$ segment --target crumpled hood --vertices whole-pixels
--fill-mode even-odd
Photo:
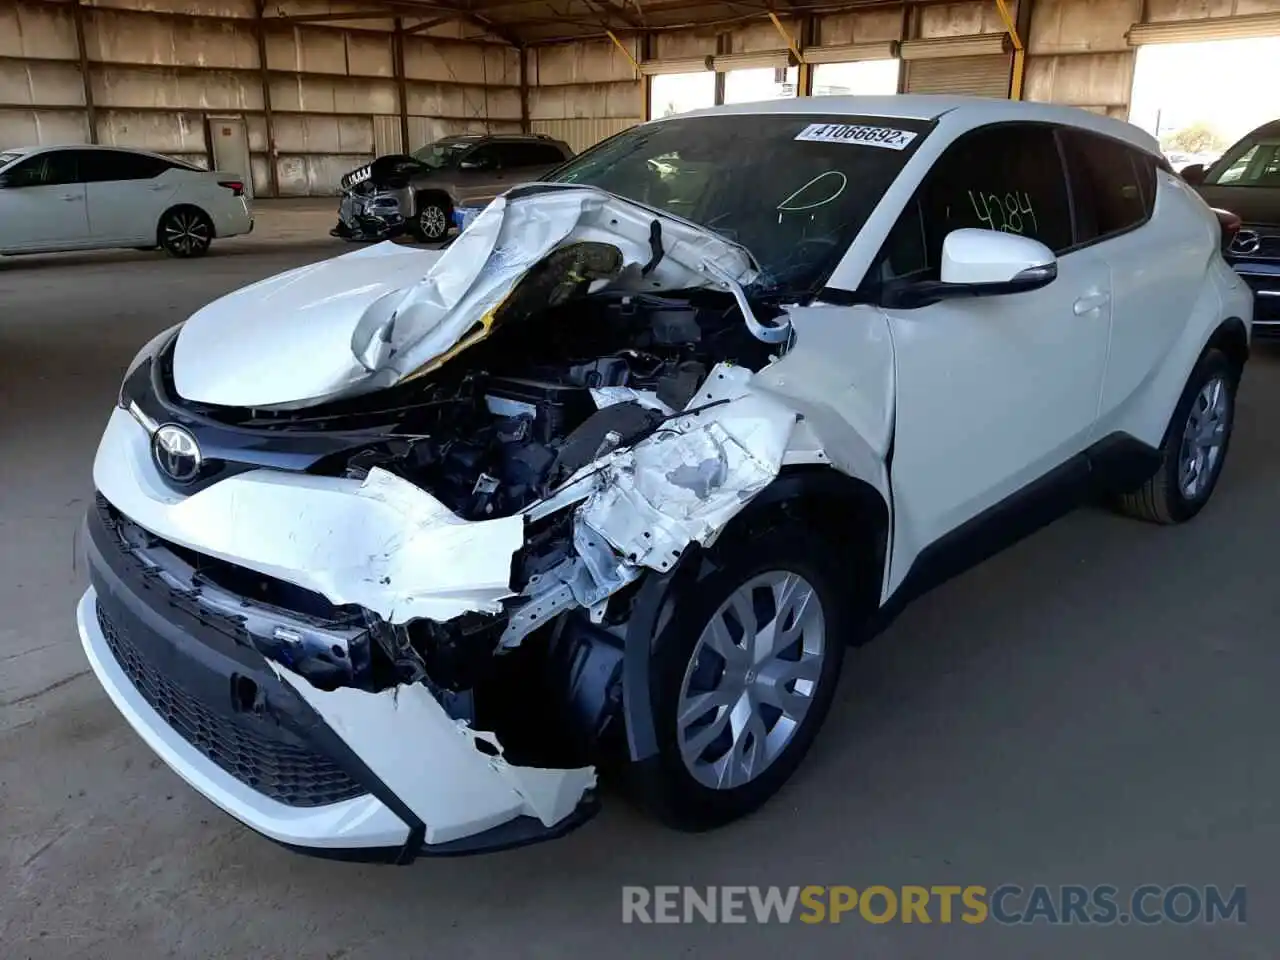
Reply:
[[[749,252],[709,230],[590,187],[539,185],[518,188],[497,199],[444,251],[425,251],[386,243],[282,274],[225,296],[194,314],[180,332],[173,359],[176,391],[185,399],[209,404],[261,408],[297,407],[390,386],[446,353],[499,306],[526,272],[555,249],[577,242],[605,242],[620,249],[624,270],[610,285],[615,289],[655,291],[751,282],[758,270]]]
[[[174,354],[174,382],[180,396],[199,402],[253,407],[335,393],[367,376],[350,349],[353,326],[366,309],[380,298],[422,278],[443,253],[386,242],[271,277],[221,297],[197,311],[181,328]]]

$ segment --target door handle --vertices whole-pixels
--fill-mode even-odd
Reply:
[[[82,199],[82,196],[77,194],[71,194],[67,195],[63,195],[59,198],[63,201],[67,202],[71,202],[76,201]]]
[[[1110,302],[1110,295],[1106,293],[1099,293],[1084,296],[1076,300],[1073,307],[1075,315],[1081,316],[1094,311],[1106,305]]]

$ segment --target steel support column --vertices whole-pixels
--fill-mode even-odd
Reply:
[[[396,17],[394,21],[393,48],[393,69],[396,82],[399,108],[399,121],[401,141],[401,153],[410,153],[408,112],[406,71],[405,62],[405,35],[402,18]]]
[[[262,92],[264,117],[266,132],[266,155],[271,196],[276,197],[280,196],[276,154],[277,150],[272,109],[265,26],[263,14],[266,0],[256,0],[254,26],[256,36],[259,60],[260,80]],[[252,169],[246,174],[252,181]]]
[[[93,97],[92,82],[86,44],[81,0],[75,0],[73,7],[73,19],[78,51],[79,65],[82,81],[85,113],[90,143],[95,144],[99,143],[96,110]]]

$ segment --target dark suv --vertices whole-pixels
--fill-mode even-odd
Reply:
[[[1180,173],[1213,207],[1225,209],[1239,217],[1241,223],[1226,252],[1226,258],[1255,292],[1254,334],[1258,336],[1280,336],[1280,119],[1257,128],[1232,146],[1208,168],[1198,164],[1184,168]]]
[[[513,186],[536,179],[574,155],[567,144],[543,135],[463,135],[442,138],[408,155],[386,155],[342,177],[339,222],[330,234],[350,240],[384,240],[408,231],[424,242],[442,241],[448,234],[457,208],[483,206]]]

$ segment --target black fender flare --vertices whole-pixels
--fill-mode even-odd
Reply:
[[[672,569],[662,574],[648,573],[638,589],[624,633],[622,681],[622,714],[631,762],[647,762],[657,755],[658,749],[649,674],[653,645],[684,596],[720,565],[717,558],[736,545],[742,545],[759,526],[790,520],[802,522],[814,510],[821,510],[836,522],[824,523],[821,531],[836,543],[857,536],[864,549],[874,575],[866,581],[867,590],[858,598],[870,615],[878,605],[888,544],[889,508],[875,487],[825,465],[786,468],[727,525],[713,545],[706,548],[695,542],[686,547]]]

